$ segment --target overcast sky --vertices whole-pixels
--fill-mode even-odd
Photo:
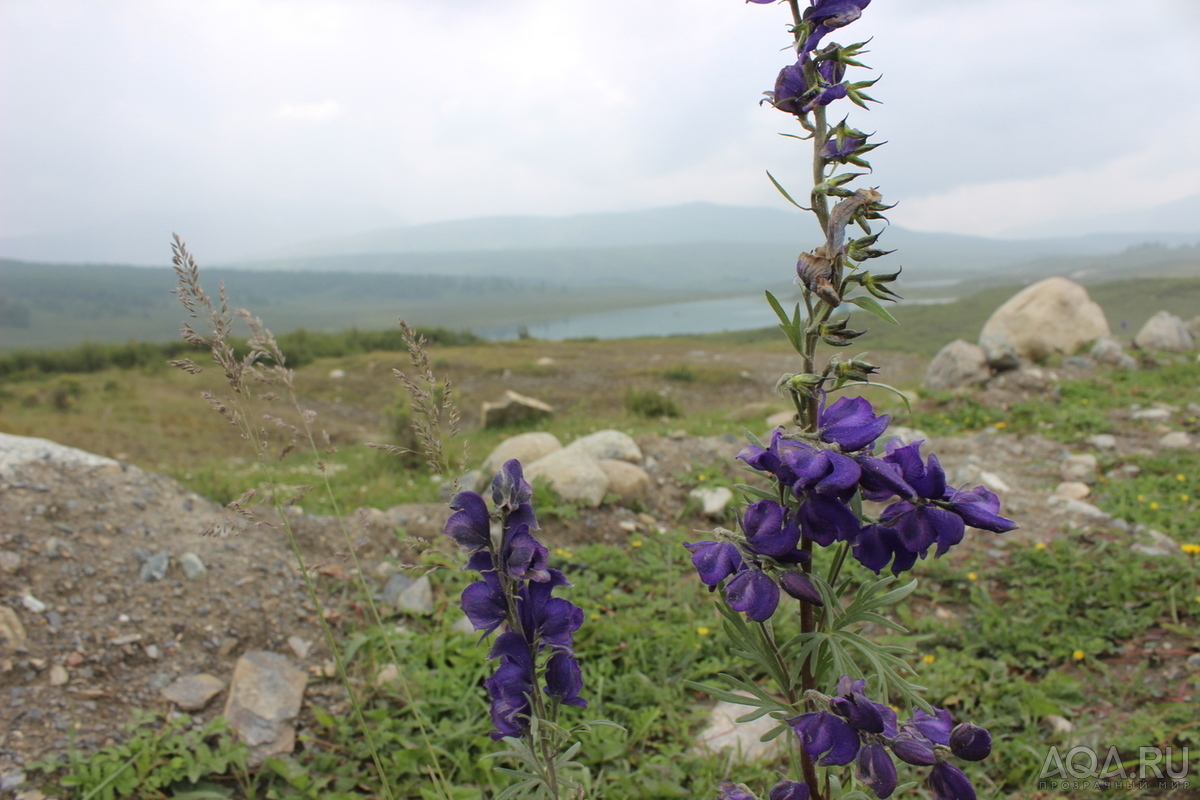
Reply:
[[[143,224],[209,231],[256,224],[274,235],[299,239],[395,224],[499,214],[550,214],[627,210],[697,201],[760,206],[784,203],[764,177],[765,168],[803,193],[806,146],[775,134],[797,130],[788,116],[756,103],[787,61],[786,6],[747,5],[737,0],[294,0],[283,2],[226,0],[0,0],[0,238]],[[857,23],[830,38],[846,43],[875,36],[867,61],[883,77],[872,93],[885,103],[868,113],[842,102],[853,123],[890,141],[876,152],[874,179],[888,200],[900,202],[892,221],[912,228],[989,235],[1112,230],[1129,213],[1145,229],[1148,209],[1200,194],[1200,0],[875,0]]]

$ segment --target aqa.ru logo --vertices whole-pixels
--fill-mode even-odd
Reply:
[[[1062,781],[1083,780],[1115,781],[1146,780],[1152,779],[1178,781],[1189,775],[1189,751],[1187,747],[1182,748],[1178,760],[1172,748],[1139,747],[1136,766],[1127,770],[1118,750],[1115,746],[1110,747],[1106,752],[1102,763],[1096,749],[1080,745],[1072,748],[1062,755],[1056,746],[1049,749],[1038,778],[1039,782],[1054,779]]]

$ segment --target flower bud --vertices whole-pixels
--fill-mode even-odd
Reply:
[[[789,571],[783,573],[780,578],[780,585],[787,594],[796,599],[818,606],[823,606],[824,603],[820,593],[807,576],[799,572]]]
[[[922,737],[907,733],[900,733],[891,744],[892,751],[895,756],[906,763],[918,766],[931,766],[937,763],[934,747],[932,743]]]
[[[952,730],[950,736],[950,747],[955,756],[970,761],[981,761],[990,754],[992,746],[992,740],[989,732],[985,729],[969,723],[961,723]]]

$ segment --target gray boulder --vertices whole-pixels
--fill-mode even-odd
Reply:
[[[627,501],[644,499],[651,486],[651,478],[645,470],[638,466],[627,462],[614,459],[600,459],[597,463],[608,478],[609,483],[608,492],[615,495],[623,501]]]
[[[1180,352],[1189,352],[1195,349],[1195,340],[1189,327],[1182,319],[1165,311],[1160,311],[1148,320],[1134,339],[1135,346],[1145,350],[1160,350]]]
[[[524,466],[563,448],[561,442],[552,434],[545,432],[531,432],[514,436],[501,442],[486,459],[482,468],[488,479],[507,461],[513,459],[520,461]]]
[[[962,340],[956,340],[949,343],[938,352],[927,369],[925,376],[925,387],[937,391],[951,390],[986,383],[991,376],[986,355],[981,347]]]
[[[637,464],[643,462],[643,455],[640,449],[632,437],[620,431],[610,429],[600,431],[580,438],[567,445],[566,449],[576,452],[585,453],[595,459],[615,459]]]
[[[981,336],[978,343],[984,352],[988,365],[996,371],[1005,371],[1018,369],[1020,365],[1020,359],[1012,342],[1005,333],[996,331]]]
[[[1001,335],[1006,337],[1020,358],[1039,362],[1054,353],[1071,355],[1082,346],[1110,333],[1102,308],[1091,300],[1083,286],[1061,277],[1053,277],[1034,284],[1021,291],[997,309],[985,324],[980,339]]]
[[[483,402],[481,410],[482,427],[487,428],[502,427],[532,421],[536,421],[548,418],[555,412],[553,407],[539,400],[525,396],[508,389],[501,400],[496,402]]]
[[[525,466],[524,475],[529,482],[543,477],[563,499],[584,504],[593,507],[599,506],[609,488],[609,478],[596,459],[581,449],[564,448]]]

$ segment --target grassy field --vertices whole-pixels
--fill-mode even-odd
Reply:
[[[1130,533],[1110,530],[1074,532],[1044,546],[1007,548],[1001,557],[982,548],[917,566],[918,591],[896,618],[913,632],[897,640],[913,649],[907,659],[934,703],[992,729],[996,754],[968,771],[983,797],[1026,798],[1077,797],[1071,792],[1033,791],[1046,748],[1082,740],[1117,745],[1125,755],[1147,745],[1200,746],[1193,697],[1200,685],[1194,670],[1169,672],[1157,647],[1165,637],[1187,653],[1200,646],[1200,566],[1195,559],[1135,556]],[[721,643],[719,616],[679,546],[696,535],[685,524],[658,535],[634,536],[622,547],[587,545],[552,556],[575,585],[569,596],[588,616],[577,640],[593,717],[610,717],[624,729],[600,729],[585,741],[581,759],[592,775],[590,796],[610,800],[712,796],[717,781],[730,778],[763,787],[774,782],[778,764],[733,765],[728,758],[694,753],[691,740],[706,711],[705,698],[683,682],[720,683],[721,672],[759,679]],[[474,465],[511,431],[480,430],[475,409],[507,388],[540,397],[560,410],[544,427],[564,440],[610,426],[637,433],[733,434],[774,407],[770,387],[792,363],[779,333],[599,342],[518,342],[432,348],[433,366],[458,388]],[[262,478],[237,431],[203,406],[199,391],[222,392],[221,379],[212,369],[196,376],[154,365],[131,370],[11,377],[0,384],[0,431],[49,438],[170,474],[208,497],[227,502]],[[413,710],[391,689],[377,689],[367,700],[372,729],[385,744],[387,774],[402,798],[434,798],[425,769],[434,756],[461,800],[495,797],[505,780],[480,758],[492,751],[482,681],[489,669],[474,638],[452,630],[454,597],[468,578],[442,554],[429,555],[440,611],[425,620],[352,630],[345,641],[353,675],[366,684],[379,669],[389,640],[407,653],[403,677],[433,725],[436,754],[423,750]],[[124,743],[67,766],[43,765],[71,798],[187,796],[198,798],[360,798],[380,791],[361,732],[343,716],[318,708],[318,730],[299,754],[250,771],[217,722],[196,731],[185,720],[148,716]],[[405,469],[362,443],[397,440],[405,402],[390,370],[407,366],[403,353],[377,352],[318,359],[298,370],[299,404],[313,410],[339,451],[330,457],[341,507],[436,500],[436,484],[423,468]],[[1029,401],[998,410],[949,394],[927,398],[912,423],[940,436],[997,427],[1074,442],[1115,425],[1107,412],[1137,403],[1199,401],[1200,366],[1188,361],[1145,371],[1062,383],[1060,402]],[[1180,487],[1200,479],[1200,457],[1182,454],[1170,458],[1140,457],[1138,477],[1101,493],[1098,504],[1129,521],[1157,527],[1183,540],[1196,536],[1197,503]],[[973,339],[988,310],[1012,293],[998,290],[960,307],[911,307],[901,312],[913,345],[887,338],[882,323],[863,341],[894,386],[916,388],[927,356],[950,336]],[[1128,298],[1129,286],[1111,288],[1106,312],[1133,325],[1162,306],[1185,314],[1196,283],[1162,283],[1149,298]],[[296,454],[282,461],[282,481],[310,478],[312,455]],[[632,397],[669,399],[678,416],[642,415]],[[1072,721],[1074,735],[1046,724],[1048,716]],[[1122,796],[1189,796],[1132,791]],[[329,511],[315,499],[309,511]]]

